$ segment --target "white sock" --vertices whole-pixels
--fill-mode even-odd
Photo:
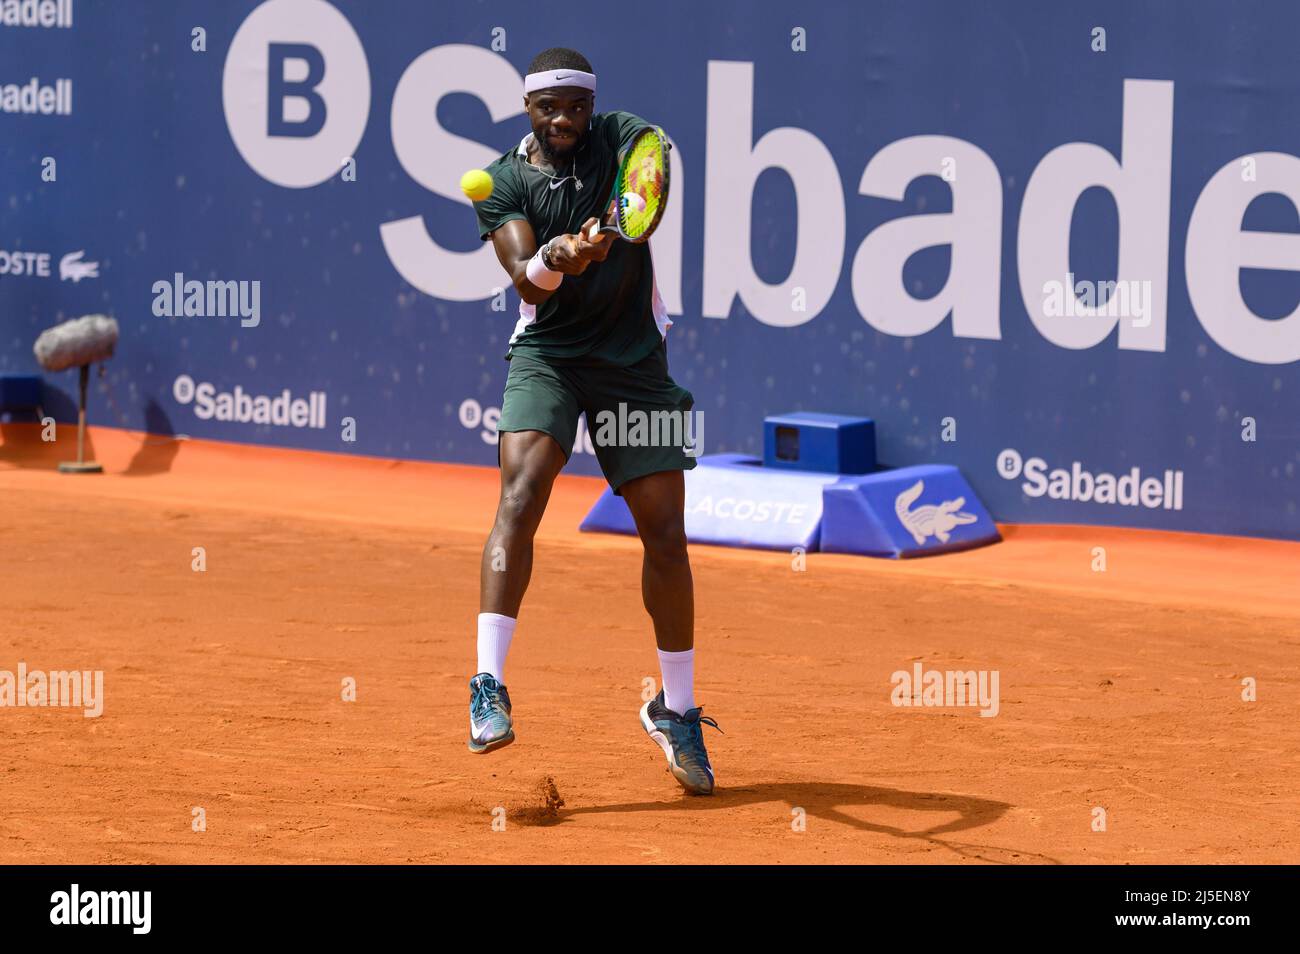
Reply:
[[[493,613],[479,613],[478,620],[477,651],[478,655],[478,672],[491,674],[499,682],[504,683],[503,673],[506,657],[510,647],[517,619]]]
[[[683,716],[688,710],[696,707],[694,695],[693,673],[694,649],[681,652],[668,652],[657,650],[661,670],[665,707]]]

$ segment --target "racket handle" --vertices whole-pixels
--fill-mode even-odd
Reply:
[[[603,241],[603,236],[600,232],[599,223],[593,223],[588,232],[588,240],[594,243]]]

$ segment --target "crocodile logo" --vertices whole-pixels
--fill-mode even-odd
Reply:
[[[75,283],[79,283],[83,278],[98,278],[98,262],[83,261],[84,249],[64,255],[61,259],[59,266],[61,280],[71,280]]]
[[[925,505],[909,509],[925,489],[923,479],[919,481],[900,493],[895,500],[895,511],[901,523],[911,534],[918,545],[925,545],[928,536],[933,536],[943,543],[947,543],[955,526],[975,523],[978,517],[960,510],[966,501],[964,497],[934,505]]]

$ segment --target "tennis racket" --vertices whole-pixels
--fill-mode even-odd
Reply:
[[[670,167],[668,152],[671,147],[659,127],[647,126],[638,132],[623,156],[612,189],[605,215],[605,224],[592,224],[587,237],[592,242],[603,241],[602,235],[614,235],[633,243],[644,243],[657,227],[665,211],[668,196]]]

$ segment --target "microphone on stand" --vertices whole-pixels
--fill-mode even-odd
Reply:
[[[90,364],[104,361],[112,357],[119,338],[119,329],[115,320],[105,315],[90,315],[67,321],[46,330],[37,338],[32,351],[45,371],[56,372],[79,366],[79,403],[77,461],[59,463],[59,471],[65,473],[102,473],[102,466],[94,462],[87,462],[84,455],[87,393]]]

